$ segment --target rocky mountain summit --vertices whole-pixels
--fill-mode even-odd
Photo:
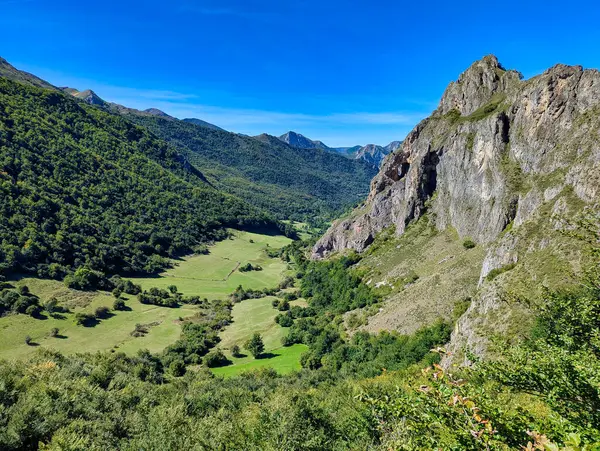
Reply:
[[[402,144],[386,160],[372,183],[368,200],[348,217],[337,221],[314,247],[312,257],[317,259],[349,248],[362,253],[381,232],[393,228],[396,236],[402,236],[410,224],[427,214],[437,230],[455,230],[460,239],[469,239],[488,250],[481,269],[479,294],[458,324],[453,340],[454,350],[468,342],[475,351],[484,351],[485,343],[474,324],[485,323],[490,311],[499,308],[500,291],[485,282],[492,271],[500,272],[536,251],[553,246],[551,238],[539,231],[556,231],[562,218],[572,217],[587,206],[597,205],[600,193],[600,72],[576,66],[557,65],[526,81],[518,71],[504,69],[495,56],[487,56],[470,67],[448,86],[435,112],[412,130]],[[543,272],[531,276],[544,279]]]
[[[352,159],[363,160],[377,168],[381,166],[386,156],[397,149],[401,145],[402,141],[394,141],[386,146],[381,146],[373,144],[368,144],[364,146],[342,147],[333,148],[328,146],[321,141],[312,140],[299,133],[290,131],[279,137],[280,140],[295,148],[306,149],[320,149],[341,154]]]
[[[279,137],[280,140],[284,142],[293,147],[304,149],[321,149],[326,150],[331,149],[320,141],[314,141],[308,138],[301,134],[291,131],[290,131]]]

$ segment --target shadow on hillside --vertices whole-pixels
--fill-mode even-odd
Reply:
[[[280,356],[280,354],[270,353],[272,352],[266,352],[268,353],[264,353],[257,357],[257,359],[264,360],[269,359]]]

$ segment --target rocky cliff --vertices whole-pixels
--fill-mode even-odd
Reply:
[[[313,257],[320,258],[332,252],[348,248],[362,251],[370,244],[377,233],[391,225],[395,225],[397,234],[401,235],[410,221],[422,215],[427,207],[434,212],[437,228],[455,227],[461,237],[469,237],[480,243],[492,242],[513,219],[518,226],[559,188],[569,185],[583,202],[594,202],[599,194],[598,164],[600,157],[597,131],[600,100],[600,73],[595,70],[584,70],[580,67],[557,65],[537,77],[524,81],[518,72],[504,70],[495,57],[489,56],[474,64],[447,88],[436,111],[411,131],[400,148],[388,158],[371,184],[371,190],[365,205],[346,218],[335,223],[314,248]],[[528,185],[527,179],[553,179],[543,192]]]
[[[576,66],[556,65],[539,76],[526,80],[516,71],[504,69],[494,56],[488,56],[474,64],[446,89],[436,111],[412,130],[399,148],[386,159],[379,173],[372,181],[367,201],[348,217],[337,221],[314,247],[312,258],[321,258],[345,248],[363,252],[382,230],[395,226],[395,235],[402,235],[410,223],[427,213],[438,230],[455,229],[461,239],[470,238],[488,251],[480,275],[480,290],[469,311],[459,322],[453,339],[455,348],[468,342],[480,351],[485,347],[475,336],[473,322],[481,320],[489,310],[498,306],[498,291],[483,283],[490,272],[517,263],[523,254],[548,245],[543,236],[534,239],[520,231],[533,221],[538,229],[555,229],[552,217],[573,214],[584,206],[597,204],[600,194],[600,72]]]

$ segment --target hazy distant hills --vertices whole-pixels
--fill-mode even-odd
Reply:
[[[400,147],[402,141],[394,141],[386,146],[381,146],[373,144],[368,144],[364,146],[359,145],[351,147],[329,147],[321,141],[312,140],[299,133],[290,131],[279,137],[280,140],[294,147],[302,149],[320,149],[339,154],[351,159],[362,160],[376,167],[380,166],[387,155]]]

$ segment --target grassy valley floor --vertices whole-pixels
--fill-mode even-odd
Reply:
[[[222,341],[219,346],[231,361],[233,365],[212,369],[215,374],[226,376],[233,376],[252,369],[267,367],[272,368],[282,374],[300,369],[300,356],[308,347],[300,344],[284,348],[281,343],[282,338],[288,333],[288,328],[284,328],[275,323],[274,319],[280,312],[271,305],[275,297],[267,297],[258,299],[249,299],[235,305],[233,309],[233,323],[226,328],[220,335]],[[256,332],[261,334],[265,347],[265,352],[262,358],[254,359],[248,352],[243,349],[244,344]],[[236,343],[242,350],[242,356],[237,358],[232,356],[230,350]],[[292,305],[305,305],[305,301],[298,300],[290,303]]]
[[[98,322],[92,327],[77,326],[73,320],[77,312],[93,312],[99,306],[113,307],[114,297],[107,292],[85,292],[67,289],[62,282],[29,278],[24,278],[12,282],[16,286],[27,285],[32,293],[38,296],[42,304],[52,297],[57,298],[61,306],[68,307],[69,311],[56,317],[42,316],[40,320],[24,314],[11,315],[0,318],[0,358],[13,359],[25,358],[42,347],[70,354],[81,352],[92,352],[112,349],[132,354],[143,348],[157,353],[178,339],[181,331],[180,320],[192,316],[199,312],[199,307],[184,304],[178,308],[159,307],[139,303],[135,296],[126,296],[127,311],[111,311],[111,316]],[[270,236],[244,232],[235,232],[233,238],[215,244],[208,255],[191,256],[176,262],[174,267],[158,277],[136,278],[132,280],[146,289],[153,287],[165,288],[170,285],[176,285],[185,296],[196,295],[203,297],[224,299],[240,284],[247,288],[258,289],[274,287],[279,283],[286,271],[286,264],[278,258],[269,258],[264,249],[282,247],[291,241],[283,236]],[[137,323],[147,325],[147,334],[141,338],[130,336]],[[263,271],[239,272],[238,266],[249,262],[262,267]],[[238,317],[238,322],[251,329],[256,316]],[[275,317],[276,311],[270,305],[271,301],[266,298],[262,300],[251,300],[243,302],[261,302],[267,303]],[[50,331],[54,328],[60,329],[58,337],[51,337]],[[25,336],[31,337],[32,345],[25,344]],[[264,328],[262,324],[254,329],[262,333]]]

